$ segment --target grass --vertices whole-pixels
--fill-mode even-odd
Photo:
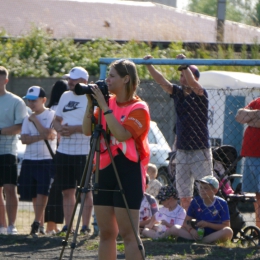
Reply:
[[[88,250],[98,250],[99,243],[97,242],[89,244],[88,244],[86,248]]]
[[[18,210],[16,221],[16,227],[20,235],[21,234],[28,234],[30,233],[31,225],[34,220],[34,216],[35,218],[34,212],[27,210]]]
[[[193,244],[188,242],[186,243],[181,243],[177,242],[173,237],[168,237],[170,238],[165,238],[156,240],[148,239],[142,239],[144,244],[147,255],[147,259],[153,260],[157,255],[162,255],[165,257],[162,259],[172,259],[178,257],[177,259],[223,259],[227,260],[254,259],[259,259],[260,255],[260,249],[254,248],[246,248],[240,243],[233,243],[230,241],[223,243],[217,243],[216,246],[208,245]],[[20,235],[25,235],[29,234],[30,230],[30,226],[34,219],[34,213],[30,207],[29,210],[27,206],[18,210],[16,225]],[[97,251],[99,243],[97,240],[85,240],[81,242],[84,246],[85,250]],[[124,245],[120,236],[119,236],[117,240],[117,250],[119,253],[124,254],[125,249]],[[9,237],[10,242],[6,240],[5,242],[11,245],[20,244],[21,240],[17,241],[11,237]],[[74,219],[74,227],[75,227],[78,215]],[[61,233],[60,236],[65,236],[65,233]],[[80,239],[80,235],[78,238]]]
[[[27,205],[22,208],[18,209],[18,211],[15,225],[19,233],[19,234],[24,235],[29,234],[31,229],[31,224],[33,223],[35,215],[31,204],[29,206]],[[76,224],[78,216],[77,214],[74,218],[73,226],[76,227]],[[58,225],[59,230],[60,229],[62,229],[63,224]],[[44,225],[46,230],[46,222]],[[92,223],[92,220],[89,222]],[[92,227],[93,226],[89,227],[92,228]],[[63,235],[65,234],[60,234]]]
[[[117,243],[117,251],[123,253],[125,250],[124,244],[122,243]]]

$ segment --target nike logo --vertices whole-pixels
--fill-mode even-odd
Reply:
[[[63,112],[67,112],[75,110],[79,108],[80,107],[77,107],[79,103],[80,102],[71,101],[70,100],[68,104],[64,106],[63,111]]]
[[[63,109],[63,113],[64,112],[72,111],[78,109],[77,107],[75,108],[68,108],[64,107]]]

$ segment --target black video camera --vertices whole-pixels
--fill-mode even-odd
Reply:
[[[92,84],[88,85],[81,83],[77,83],[75,86],[74,91],[76,95],[93,94],[92,89],[91,91]],[[109,97],[109,93],[107,84],[106,84],[105,80],[99,80],[95,82],[95,83],[101,91],[107,103],[108,103]]]

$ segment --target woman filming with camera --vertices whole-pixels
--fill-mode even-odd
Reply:
[[[138,232],[139,220],[139,210],[141,203],[145,186],[146,169],[149,159],[148,135],[150,119],[148,105],[138,97],[135,93],[139,83],[139,80],[135,64],[128,60],[117,60],[110,64],[110,69],[106,81],[108,89],[111,94],[108,105],[101,91],[96,84],[91,86],[92,96],[97,102],[98,106],[94,113],[97,121],[101,111],[101,123],[105,131],[108,126],[110,134],[110,149],[122,186],[134,225],[135,233],[132,227],[123,198],[123,194],[121,193],[107,148],[102,135],[100,138],[100,158],[98,188],[98,193],[93,195],[95,213],[100,232],[99,257],[100,260],[114,260],[117,258],[116,239],[119,233],[123,239],[125,247],[125,256],[127,260],[137,259],[142,259],[135,236]],[[87,95],[88,100],[88,104],[83,123],[83,133],[87,135],[91,135],[91,118],[93,113],[92,100],[91,95]]]

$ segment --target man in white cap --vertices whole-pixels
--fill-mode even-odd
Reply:
[[[57,182],[61,184],[63,196],[63,205],[65,221],[65,225],[62,230],[62,232],[67,232],[68,228],[76,202],[75,198],[76,188],[80,183],[86,161],[86,159],[90,149],[90,138],[82,134],[82,124],[84,115],[87,105],[87,100],[85,95],[75,95],[74,90],[76,84],[81,83],[87,84],[89,75],[85,69],[81,67],[73,67],[68,74],[68,84],[70,91],[64,92],[60,99],[56,113],[56,117],[54,121],[54,126],[57,132],[59,132],[61,136],[59,145],[55,156],[56,174]],[[86,233],[90,231],[89,226],[93,204],[92,199],[92,192],[87,192],[82,215],[82,226],[81,233]]]

